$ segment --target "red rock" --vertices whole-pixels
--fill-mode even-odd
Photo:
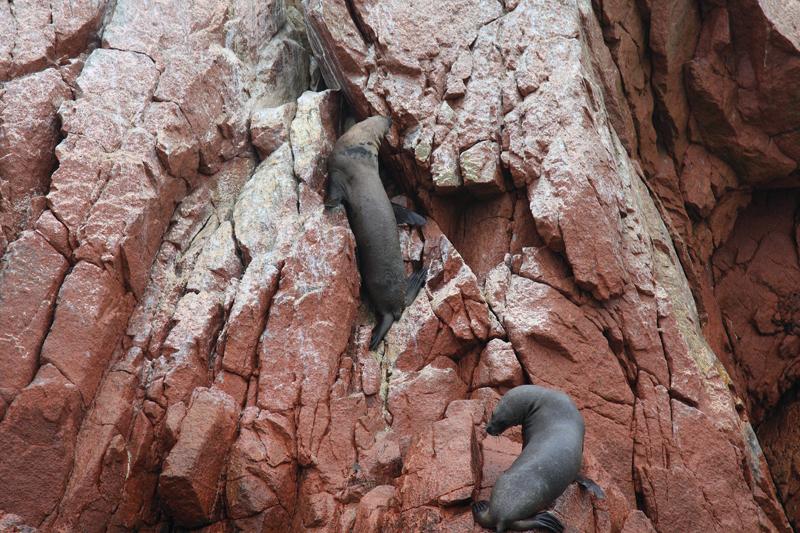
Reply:
[[[58,0],[50,3],[51,15],[51,22],[54,27],[56,53],[61,56],[72,56],[87,48],[90,41],[96,37],[96,32],[99,28],[106,10],[107,2],[86,0],[78,1]]]
[[[524,380],[522,369],[511,344],[494,338],[488,344],[480,356],[480,360],[472,377],[471,388],[492,387],[512,387],[523,384]]]
[[[554,506],[571,531],[739,530],[790,531],[773,479],[790,514],[796,514],[792,435],[795,353],[796,198],[784,189],[797,184],[797,9],[760,2],[668,3],[611,1],[559,6],[513,0],[453,0],[425,7],[399,2],[201,0],[189,6],[167,0],[154,9],[127,0],[58,2],[0,4],[0,64],[5,142],[0,141],[0,249],[7,248],[0,285],[33,288],[3,303],[11,325],[0,323],[0,339],[21,338],[32,365],[11,364],[13,387],[0,390],[0,438],[47,429],[44,449],[17,442],[0,462],[21,500],[12,522],[57,531],[153,531],[176,524],[164,511],[176,502],[195,507],[206,531],[349,530],[477,532],[466,500],[485,495],[519,449],[519,431],[472,447],[499,396],[496,390],[520,382],[521,366],[532,381],[568,390],[588,421],[584,471],[603,485],[608,498],[599,502],[573,484]],[[344,212],[322,210],[325,159],[338,131],[340,103],[333,92],[303,94],[322,71],[327,89],[341,89],[356,117],[385,114],[395,121],[380,158],[387,189],[430,219],[425,228],[400,231],[407,272],[429,265],[427,286],[391,330],[381,351],[367,352],[372,316],[358,294],[355,255]],[[207,436],[206,447],[234,445],[179,478],[189,492],[204,493],[204,504],[158,490],[159,474],[190,439],[186,410],[195,391],[236,396],[224,413],[225,425],[243,413],[239,436]],[[94,296],[109,313],[121,305],[114,327],[69,316]],[[33,372],[57,353],[60,372],[47,363],[56,383],[34,398]],[[69,260],[72,265],[50,327],[51,304]],[[55,423],[37,414],[44,405],[64,411]],[[748,420],[754,420],[771,463],[767,465]],[[35,307],[30,334],[18,320]],[[52,118],[60,102],[63,142]],[[403,510],[400,503],[417,498],[425,503]],[[265,159],[254,175],[257,149]],[[30,269],[49,264],[47,277]],[[760,187],[785,188],[767,195]]]
[[[221,169],[221,163],[242,152],[246,138],[245,124],[247,117],[243,108],[244,95],[239,84],[229,83],[236,75],[237,65],[230,57],[221,51],[212,48],[190,57],[180,54],[170,54],[164,57],[164,72],[160,77],[153,96],[158,100],[172,102],[178,105],[199,143],[200,170],[205,173],[214,173]],[[240,122],[237,127],[233,127],[233,122]]]
[[[505,182],[501,171],[499,158],[500,148],[496,142],[482,141],[460,154],[460,169],[461,175],[467,188],[479,195],[490,195],[505,191]]]
[[[299,181],[304,183],[320,196],[324,197],[324,185],[327,172],[327,158],[333,149],[334,144],[337,137],[335,127],[338,121],[339,102],[337,93],[330,91],[318,93],[308,91],[297,99],[297,109],[291,124],[290,134],[295,175]]]
[[[304,15],[308,25],[309,39],[315,52],[320,58],[320,67],[329,87],[343,90],[349,101],[354,102],[356,112],[360,115],[365,115],[367,110],[367,102],[359,89],[366,83],[368,75],[365,63],[367,55],[367,49],[359,29],[351,19],[346,5],[332,0],[315,0],[304,7]],[[336,20],[341,22],[335,25],[326,24],[331,20]]]
[[[478,279],[478,283],[482,284],[488,272],[504,259],[512,247],[514,216],[514,198],[510,195],[502,195],[486,201],[476,201],[463,207],[461,223],[462,227],[453,234],[453,244]],[[475,232],[474,228],[481,228],[481,232]]]
[[[78,432],[81,415],[81,397],[77,387],[71,383],[52,365],[44,365],[39,370],[34,380],[19,395],[9,407],[0,426],[0,445],[5,452],[0,459],[0,474],[6,482],[0,489],[0,507],[6,511],[20,515],[25,522],[38,526],[59,502],[72,469],[75,449],[75,438]]]
[[[127,129],[132,126],[137,114],[142,113],[153,94],[158,78],[158,72],[152,60],[143,55],[121,50],[100,49],[93,52],[87,59],[84,67],[76,82],[82,96],[73,102],[68,102],[59,110],[62,120],[62,130],[68,134],[73,133],[83,135],[107,150],[115,150],[121,146]],[[132,74],[129,83],[119,84],[117,79],[109,74],[119,68]]]
[[[35,2],[24,2],[17,6],[9,7],[10,14],[16,28],[11,33],[13,46],[8,52],[10,63],[7,67],[11,75],[18,76],[41,69],[47,64],[48,58],[53,55],[55,37],[51,19],[51,9],[49,4],[42,4]]]
[[[233,280],[238,280],[242,274],[242,265],[237,253],[234,238],[233,227],[230,221],[223,221],[209,238],[197,258],[193,269],[186,283],[186,290],[196,292],[206,291],[210,293],[223,293]]]
[[[747,193],[734,192],[723,197],[709,217],[708,221],[711,232],[713,236],[715,246],[720,246],[725,242],[733,229],[739,210],[746,206],[750,201],[750,197]]]
[[[668,4],[653,4],[651,8],[649,41],[653,59],[653,74],[652,78],[657,114],[653,121],[659,131],[659,136],[674,152],[680,158],[685,148],[686,138],[681,138],[688,121],[689,105],[684,87],[683,65],[692,58],[702,22],[699,7],[693,2],[675,2]]]
[[[745,377],[745,382],[738,384],[747,390],[752,414],[756,421],[778,403],[781,394],[793,386],[795,373],[789,360],[782,359],[781,347],[792,335],[794,296],[800,277],[800,265],[796,259],[793,232],[795,226],[794,215],[798,199],[781,193],[756,195],[752,204],[739,216],[730,239],[719,248],[713,258],[717,279],[715,293],[728,328],[735,336],[731,339],[732,361]]]
[[[205,292],[200,293],[187,293],[179,302],[173,317],[174,325],[163,345],[163,357],[157,362],[159,374],[164,374],[164,393],[169,403],[189,400],[193,389],[206,383],[208,379],[208,363],[214,340],[222,325],[222,311],[219,300]],[[157,395],[153,397],[158,401],[163,402]]]
[[[626,518],[622,533],[655,533],[655,529],[647,516],[641,511],[635,510]]]
[[[110,273],[87,262],[80,262],[66,278],[61,288],[51,328],[41,350],[41,361],[51,363],[78,387],[86,406],[90,403],[95,394],[104,370],[123,331],[132,307],[131,295],[125,293],[123,286]]]
[[[56,113],[60,105],[72,95],[56,69],[47,69],[40,72],[4,83],[4,89],[0,94],[0,120],[3,124],[4,133],[0,140],[0,190],[3,190],[2,209],[4,213],[0,220],[0,228],[9,242],[15,239],[19,231],[29,228],[38,213],[33,213],[32,201],[46,193],[50,174],[55,166],[54,148],[58,140],[58,125]]]
[[[361,499],[358,505],[354,526],[354,531],[362,531],[366,533],[377,533],[383,530],[385,515],[389,510],[397,505],[397,491],[395,487],[388,485],[381,485],[374,488],[363,497]]]
[[[394,372],[389,385],[387,408],[392,416],[392,429],[401,440],[401,448],[405,449],[411,438],[417,431],[426,427],[428,423],[434,422],[440,419],[451,401],[464,397],[467,387],[460,379],[455,364],[446,358],[440,357],[418,372]]]
[[[403,457],[398,442],[394,439],[394,435],[390,433],[385,433],[376,435],[373,446],[365,450],[359,450],[359,458],[360,464],[370,477],[380,482],[393,482],[395,478],[399,477],[401,473],[403,464]]]
[[[289,141],[290,126],[297,110],[297,103],[291,102],[278,107],[255,110],[251,116],[250,130],[253,143],[262,159],[267,157],[285,142]]]
[[[156,139],[155,149],[159,159],[171,176],[188,178],[198,171],[200,162],[199,143],[181,109],[173,102],[155,102],[147,108],[144,120],[148,130]]]
[[[471,533],[478,530],[474,526],[471,511],[467,511],[458,513],[446,511],[440,508],[429,506],[423,506],[394,515],[389,515],[386,520],[385,530],[396,531],[444,531],[458,533]]]
[[[235,529],[232,525],[225,521],[220,521],[202,528],[198,529],[198,533],[231,533],[235,531]]]
[[[195,391],[182,424],[178,441],[166,457],[159,481],[159,493],[166,510],[178,524],[194,527],[212,522],[219,509],[218,502],[220,478],[226,461],[226,456],[235,436],[238,409],[233,400],[224,392],[200,388]]]
[[[440,321],[433,312],[430,302],[426,293],[423,289],[413,303],[405,309],[401,319],[395,322],[385,338],[387,346],[386,353],[390,360],[395,360],[398,369],[415,371],[419,370],[439,355],[455,352],[458,348],[459,342],[452,334]]]
[[[298,199],[297,184],[293,176],[293,164],[291,147],[287,143],[272,153],[269,158],[260,164],[251,179],[244,185],[234,208],[233,219],[236,230],[236,238],[247,261],[251,261],[254,257],[289,246],[299,224],[297,209]]]
[[[445,506],[461,503],[470,498],[479,478],[478,464],[479,458],[474,427],[471,417],[463,415],[456,415],[433,423],[429,428],[418,431],[406,455],[399,489],[403,510],[434,503]]]
[[[187,410],[186,405],[182,402],[172,403],[167,409],[165,416],[165,428],[167,433],[165,445],[170,449],[176,445],[179,436],[182,422],[186,415]]]
[[[274,526],[287,523],[295,508],[297,474],[294,450],[294,423],[282,415],[270,415],[251,407],[244,412],[239,435],[231,450],[225,487],[228,516],[238,520],[259,514],[259,524],[271,519]]]
[[[545,247],[524,247],[520,257],[512,257],[512,266],[516,274],[534,281],[546,284],[557,290],[572,301],[580,301],[580,295],[574,283],[574,279],[570,274],[567,263],[551,250]]]
[[[122,482],[133,465],[129,464],[127,435],[133,424],[133,409],[132,404],[139,383],[137,377],[129,372],[123,363],[117,366],[107,375],[98,391],[95,403],[87,413],[76,441],[75,462],[67,485],[58,507],[58,512],[50,515],[42,528],[54,530],[96,530],[105,528],[116,505],[122,496]]]
[[[326,493],[318,493],[312,495],[304,502],[301,520],[303,527],[308,529],[327,525],[332,523],[333,515],[336,504],[332,496]]]
[[[764,421],[758,429],[758,438],[764,449],[774,481],[781,496],[787,514],[793,527],[797,527],[800,514],[800,503],[794,490],[797,486],[797,481],[793,473],[793,466],[798,459],[797,436],[798,431],[796,421],[800,412],[796,398],[788,397],[780,408],[776,410],[771,417]]]
[[[442,237],[439,244],[440,248],[439,254],[433,258],[429,268],[428,288],[431,294],[431,308],[440,321],[447,325],[457,338],[463,341],[486,340],[489,335],[491,327],[490,313],[478,286],[476,277],[469,269],[451,243]]]
[[[486,500],[490,499],[492,488],[500,476],[507,470],[520,454],[522,447],[517,430],[512,430],[503,435],[495,437],[487,435],[481,442],[482,470],[478,498]],[[516,434],[516,441],[510,438]]]
[[[216,377],[214,381],[213,388],[224,392],[232,398],[238,406],[242,406],[246,399],[248,386],[248,382],[243,378],[235,373],[227,372],[223,370]]]
[[[46,210],[41,214],[36,222],[35,229],[40,234],[61,254],[67,258],[71,255],[71,251],[68,238],[68,233],[66,227],[59,221],[55,217],[50,210]]]
[[[362,389],[365,395],[370,396],[378,393],[380,388],[381,380],[381,370],[378,362],[374,358],[370,356],[361,361],[362,374],[361,377]]]
[[[302,458],[309,458],[319,444],[326,418],[328,391],[335,381],[339,357],[347,345],[358,302],[358,282],[355,276],[354,241],[350,232],[323,219],[317,219],[316,224],[306,225],[306,230],[297,240],[283,267],[278,291],[275,295],[259,351],[260,365],[258,406],[271,412],[281,412],[297,409],[298,448]]]
[[[0,511],[0,530],[10,533],[36,533],[37,529],[24,524],[24,521],[19,515],[7,513]]]
[[[236,11],[232,20],[228,23],[232,30],[231,35],[233,42],[231,48],[239,54],[244,55],[249,61],[255,61],[259,47],[264,44],[269,42],[287,21],[284,3],[275,0],[271,0],[258,5],[248,4],[236,4]]]
[[[250,376],[255,366],[255,357],[258,341],[263,330],[271,300],[277,290],[280,271],[277,267],[260,256],[249,264],[239,284],[234,302],[226,325],[224,351],[222,364],[224,368],[245,378]]]
[[[3,259],[0,269],[0,329],[3,333],[0,337],[0,394],[9,404],[18,391],[28,385],[33,377],[39,364],[38,358],[40,349],[49,331],[57,293],[68,267],[66,259],[50,246],[44,238],[33,232],[25,232],[18,240],[11,244]]]

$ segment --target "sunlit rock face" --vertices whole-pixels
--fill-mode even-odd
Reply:
[[[476,531],[469,503],[490,497],[492,486],[522,449],[519,429],[488,437],[484,425],[504,392],[525,382],[561,389],[572,397],[587,422],[583,472],[604,487],[604,501],[573,484],[553,505],[569,532],[790,531],[800,518],[796,475],[800,329],[798,196],[800,149],[800,9],[790,2],[735,0],[654,2],[566,0],[446,0],[436,3],[360,0],[217,0],[15,3],[0,4],[0,453],[0,531],[158,531],[167,528],[226,531]],[[377,114],[394,119],[380,154],[382,178],[391,198],[428,216],[423,228],[398,227],[406,271],[428,267],[426,284],[375,353],[367,349],[374,318],[360,280],[356,245],[343,208],[326,209],[327,157],[349,121]]]

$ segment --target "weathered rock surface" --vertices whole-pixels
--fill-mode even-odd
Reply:
[[[606,490],[601,502],[573,484],[553,506],[572,532],[789,531],[800,523],[797,428],[800,343],[800,232],[798,218],[800,11],[793,3],[751,0],[640,2],[624,0],[448,0],[438,3],[359,0],[207,0],[148,3],[117,1],[0,3],[0,450],[0,531],[153,531],[174,527],[208,531],[477,531],[468,503],[486,496],[522,446],[519,429],[488,438],[483,427],[503,391],[529,381],[569,392],[586,419],[585,471]],[[428,215],[426,227],[399,229],[407,272],[428,266],[426,285],[375,353],[366,349],[374,318],[361,296],[355,243],[343,209],[324,210],[327,156],[350,113],[359,118],[380,113],[395,121],[380,156],[389,195]]]

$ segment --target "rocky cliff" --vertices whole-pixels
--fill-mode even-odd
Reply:
[[[800,393],[800,222],[800,4],[775,0],[356,0],[30,1],[0,2],[0,529],[12,531],[319,531],[477,531],[468,505],[473,497],[484,497],[520,450],[520,434],[487,437],[483,425],[502,392],[522,382],[557,387],[571,394],[586,419],[585,472],[606,489],[603,501],[572,485],[555,506],[571,532],[789,531],[800,522]],[[408,271],[428,265],[427,285],[376,353],[366,349],[374,319],[361,293],[354,240],[343,210],[323,210],[327,157],[348,116],[389,115],[395,122],[380,155],[387,191],[430,218],[422,229],[399,228]]]

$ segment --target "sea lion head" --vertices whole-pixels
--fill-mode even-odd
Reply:
[[[529,413],[530,405],[530,401],[527,397],[534,387],[522,385],[514,388],[507,392],[498,403],[493,411],[489,422],[486,427],[487,433],[493,436],[499,435],[509,428],[523,423],[526,417]]]
[[[501,400],[495,408],[489,421],[486,426],[486,431],[489,435],[498,436],[510,427],[520,424],[519,418],[510,407],[507,402]]]
[[[346,165],[346,161],[351,158],[362,159],[374,159],[377,163],[377,157],[382,140],[389,130],[392,123],[391,118],[380,116],[373,116],[359,122],[350,127],[337,141],[331,159],[335,165]]]
[[[377,115],[366,119],[355,125],[352,129],[357,129],[362,138],[369,141],[377,150],[382,140],[389,130],[392,124],[392,118]]]

